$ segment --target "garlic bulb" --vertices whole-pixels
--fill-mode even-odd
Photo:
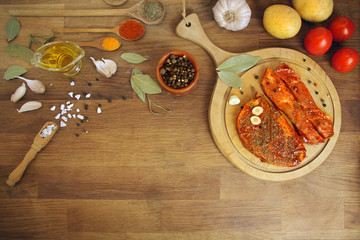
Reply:
[[[213,11],[215,21],[219,24],[219,26],[223,27],[228,30],[235,31],[241,30],[248,26],[251,16],[251,10],[245,0],[219,0],[212,9]]]
[[[15,103],[19,101],[25,94],[27,89],[26,90],[26,86],[23,82],[22,85],[16,89],[16,91],[11,95],[11,99],[10,100]]]
[[[30,111],[38,109],[42,106],[42,103],[37,101],[30,101],[22,105],[20,109],[18,109],[16,110],[20,113],[23,112]]]
[[[116,64],[113,60],[107,59],[102,58],[102,62],[101,60],[96,60],[92,57],[89,58],[92,60],[95,65],[98,72],[102,75],[108,78],[109,78],[116,73],[117,69],[117,65]]]
[[[44,93],[46,89],[45,84],[42,82],[38,80],[33,80],[27,79],[23,77],[19,76],[15,77],[24,80],[27,84],[30,89],[34,92],[38,94]]]

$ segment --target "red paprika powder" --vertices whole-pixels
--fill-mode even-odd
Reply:
[[[143,23],[137,20],[133,19],[127,19],[119,25],[119,33],[122,38],[126,40],[136,40],[140,38],[144,35],[145,31],[145,27]]]

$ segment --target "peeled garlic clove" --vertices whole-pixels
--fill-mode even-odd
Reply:
[[[252,110],[252,113],[257,116],[258,116],[263,112],[263,108],[259,106],[256,106],[258,107],[254,107]]]
[[[27,89],[26,90],[26,86],[23,82],[22,85],[16,89],[16,91],[11,95],[11,99],[10,100],[15,103],[19,101],[25,94]]]
[[[108,78],[112,76],[112,75],[107,65],[104,61],[98,60],[96,60],[92,57],[90,57],[93,62],[95,65],[98,72],[102,75]]]
[[[44,93],[46,89],[45,84],[42,82],[38,80],[33,80],[27,79],[23,77],[19,76],[16,77],[23,80],[27,83],[27,84],[30,89],[34,92],[38,94]]]
[[[261,123],[261,119],[257,116],[252,116],[250,119],[251,123],[254,125],[259,125]]]
[[[240,103],[240,99],[235,95],[232,95],[229,100],[229,104],[232,105],[236,105]]]
[[[30,101],[22,105],[20,109],[17,109],[17,110],[19,113],[24,112],[35,110],[39,109],[40,107],[41,109],[42,104],[41,102],[35,101]]]
[[[102,58],[102,59],[107,66],[109,71],[111,75],[114,75],[116,73],[117,69],[117,65],[113,60],[107,59]]]

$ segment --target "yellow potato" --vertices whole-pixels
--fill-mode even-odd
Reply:
[[[300,29],[302,24],[300,15],[292,8],[286,5],[277,4],[269,6],[265,11],[263,18],[263,24],[267,32],[273,36],[280,39],[285,39],[290,38],[294,36],[298,33]]]
[[[292,0],[292,2],[293,6],[300,15],[302,19],[303,19],[310,22],[320,22],[324,21],[329,18],[333,11],[333,0]]]

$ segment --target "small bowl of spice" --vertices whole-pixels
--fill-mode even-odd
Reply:
[[[166,53],[159,61],[157,67],[157,77],[158,81],[163,88],[170,93],[174,95],[179,96],[187,94],[193,90],[196,86],[199,80],[199,66],[194,56],[187,52],[178,50],[177,50]]]

